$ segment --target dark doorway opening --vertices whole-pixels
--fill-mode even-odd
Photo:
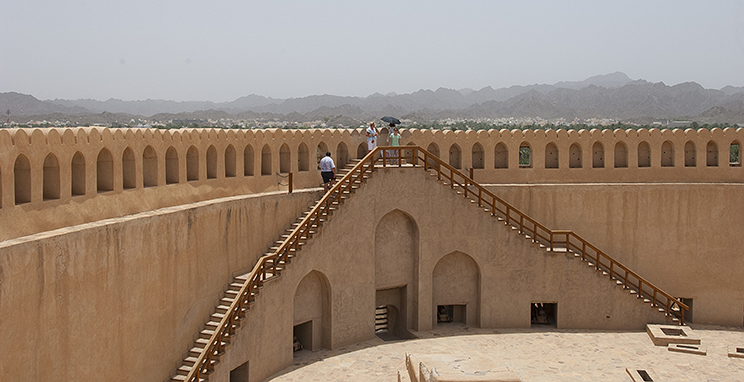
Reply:
[[[693,321],[693,299],[691,298],[680,298],[680,301],[689,307],[689,310],[685,311],[684,318],[685,323],[692,323]]]
[[[248,367],[249,363],[247,360],[246,362],[234,369],[230,371],[229,382],[249,382],[249,375],[248,371],[249,371]]]
[[[444,323],[453,322],[466,323],[466,305],[437,305],[437,323]]]
[[[312,321],[307,321],[307,322],[294,326],[293,331],[293,351],[295,352],[304,349],[313,349],[312,338],[313,338]]]
[[[536,303],[531,303],[531,323],[534,327],[534,325],[543,325],[556,326],[557,308],[557,303],[549,303],[540,302]]]

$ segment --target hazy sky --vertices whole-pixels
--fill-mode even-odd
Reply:
[[[250,93],[281,98],[323,94],[365,96],[375,93],[408,93],[421,89],[498,87],[581,80],[594,75],[622,71],[632,78],[674,84],[693,80],[710,89],[727,85],[744,86],[744,0],[704,1],[381,1],[355,1],[147,0],[107,1],[81,0],[12,0],[3,2],[0,26],[0,92],[17,91],[42,99],[117,98],[126,100],[153,99],[230,101]]]

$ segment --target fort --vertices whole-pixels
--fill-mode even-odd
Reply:
[[[368,154],[362,130],[76,129],[0,129],[0,334],[6,349],[0,356],[0,371],[11,380],[80,380],[159,381],[171,380],[260,381],[292,364],[294,337],[308,349],[336,349],[375,337],[376,311],[385,310],[388,331],[399,338],[438,327],[441,316],[477,328],[528,328],[543,316],[561,329],[643,330],[646,325],[693,323],[744,327],[743,236],[738,233],[744,213],[744,175],[740,155],[744,129],[680,130],[523,130],[458,131],[404,130],[400,151]],[[322,191],[317,161],[327,150],[349,174],[327,195]],[[536,306],[545,307],[548,315],[536,317]]]

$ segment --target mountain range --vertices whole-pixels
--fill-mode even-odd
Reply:
[[[10,118],[19,123],[32,119],[61,120],[74,120],[80,123],[109,123],[137,118],[145,118],[155,121],[167,121],[175,119],[263,119],[293,122],[301,122],[325,119],[329,122],[350,126],[386,115],[391,115],[423,122],[447,118],[474,118],[537,117],[548,119],[562,118],[568,121],[576,119],[607,118],[631,122],[667,119],[689,119],[705,123],[736,123],[744,125],[744,87],[727,86],[721,89],[706,89],[693,81],[670,86],[665,84],[631,79],[622,72],[616,73],[595,76],[582,81],[541,84],[494,89],[490,86],[479,89],[451,89],[421,90],[407,94],[375,94],[365,97],[314,95],[300,98],[276,99],[251,94],[229,102],[218,103],[207,101],[180,102],[165,100],[124,101],[116,99],[101,101],[87,99],[71,100],[56,99],[41,101],[30,95],[12,92],[0,93],[0,111],[10,110]]]

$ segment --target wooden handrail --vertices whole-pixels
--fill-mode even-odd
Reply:
[[[443,176],[449,181],[452,188],[458,187],[462,189],[465,196],[469,194],[478,195],[476,201],[478,205],[490,208],[492,215],[500,214],[505,224],[514,226],[522,233],[531,237],[533,241],[544,245],[551,251],[557,251],[556,244],[565,244],[565,250],[580,254],[582,260],[593,261],[597,270],[601,270],[608,273],[611,278],[624,272],[622,279],[616,278],[626,288],[636,288],[639,298],[648,298],[654,306],[660,305],[665,308],[667,314],[678,317],[680,324],[684,324],[684,312],[690,309],[686,304],[662,290],[599,249],[595,246],[571,230],[551,230],[494,194],[452,166],[420,147],[415,148],[421,153],[424,161],[427,165],[433,161],[436,165],[437,178],[441,180]],[[595,257],[587,252],[587,247],[595,252]],[[469,189],[470,185],[476,188],[476,193]],[[666,298],[665,302],[659,300],[659,295]],[[448,174],[442,174],[442,168],[448,170]],[[565,241],[556,241],[560,237],[564,237]],[[672,310],[676,304],[679,312]],[[572,242],[572,238],[578,243]]]
[[[262,256],[251,271],[247,280],[242,287],[192,367],[185,380],[191,382],[198,382],[202,375],[212,372],[212,360],[222,352],[222,343],[226,342],[233,333],[233,328],[243,318],[244,312],[254,296],[253,291],[258,289],[268,277],[269,270],[272,276],[278,273],[277,265],[281,262],[289,260],[289,255],[292,250],[297,251],[303,238],[309,238],[313,227],[318,226],[323,213],[328,212],[331,206],[340,200],[342,193],[349,192],[357,181],[362,179],[365,173],[374,171],[375,156],[380,150],[379,148],[370,152],[358,163],[325,194],[274,253]]]
[[[534,242],[539,242],[554,252],[557,248],[554,244],[565,244],[565,250],[577,253],[584,260],[594,261],[598,270],[609,271],[610,278],[623,272],[622,282],[625,288],[636,288],[639,297],[650,298],[653,304],[664,306],[667,314],[676,316],[680,319],[680,323],[684,325],[684,313],[689,307],[612,258],[572,231],[568,230],[551,230],[494,194],[455,168],[419,146],[391,146],[377,148],[371,151],[328,191],[304,218],[275,252],[261,257],[251,271],[247,279],[186,377],[186,381],[198,382],[201,377],[212,372],[212,361],[224,351],[223,343],[227,343],[255,296],[254,292],[260,288],[265,280],[279,273],[278,264],[283,261],[287,264],[291,251],[298,251],[302,241],[308,239],[320,225],[320,220],[336,203],[340,203],[343,194],[351,192],[354,185],[361,181],[366,173],[373,173],[377,162],[382,162],[382,167],[403,167],[403,159],[414,168],[420,167],[427,171],[435,170],[439,181],[443,176],[449,181],[452,188],[461,188],[465,196],[475,198],[478,205],[490,208],[491,214],[518,228],[520,233],[529,234]],[[666,298],[666,303],[659,302],[658,295]],[[594,258],[587,252],[587,248],[595,252]],[[674,304],[679,308],[679,313],[673,310]],[[387,164],[395,159],[397,164]],[[651,292],[644,292],[644,285]],[[411,155],[404,155],[405,151],[410,151]],[[560,237],[565,237],[564,241],[556,240]],[[602,263],[602,259],[606,259],[607,265]],[[394,155],[389,155],[388,149],[392,151]],[[638,284],[632,283],[634,277]],[[449,172],[443,174],[443,169]]]

